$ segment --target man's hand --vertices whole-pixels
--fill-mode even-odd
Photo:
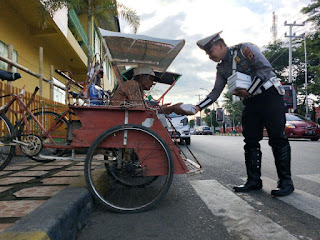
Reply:
[[[183,110],[180,106],[180,105],[184,103],[179,103],[169,106],[167,105],[169,104],[165,104],[162,106],[162,110],[167,114],[171,114],[170,113],[174,112],[179,115],[194,115],[194,113]]]
[[[237,92],[233,95],[235,95],[239,97],[248,97],[251,95],[246,91],[248,90],[242,89],[236,89],[235,91]]]

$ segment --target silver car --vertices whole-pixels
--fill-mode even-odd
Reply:
[[[169,115],[171,123],[172,123],[173,127],[171,125],[169,121],[167,119],[168,123],[168,130],[170,134],[171,138],[175,138],[180,140],[180,142],[183,142],[184,141],[186,145],[190,145],[191,141],[190,127],[188,123],[188,119],[187,116],[183,116],[173,113]]]

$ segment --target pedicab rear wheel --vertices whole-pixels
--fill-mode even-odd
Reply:
[[[112,128],[102,133],[92,144],[87,153],[85,163],[85,176],[88,187],[93,196],[109,210],[122,213],[127,212],[134,213],[148,210],[161,201],[168,191],[172,182],[173,176],[173,162],[171,152],[168,146],[160,136],[154,131],[141,125],[131,124],[124,124]]]

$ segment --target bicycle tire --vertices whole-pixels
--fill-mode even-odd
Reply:
[[[15,146],[13,145],[9,145],[11,144],[13,139],[15,139],[15,133],[13,125],[4,113],[1,113],[0,116],[0,171],[2,170],[8,165],[15,153]]]
[[[57,113],[50,111],[41,111],[33,113],[33,114],[45,129],[47,131],[52,127],[54,123],[58,125],[54,129],[48,132],[55,142],[59,142],[59,144],[63,145],[67,145],[67,136],[68,122],[65,118],[61,118],[61,119],[57,124],[56,119],[59,119],[61,115]],[[27,119],[29,125],[32,126],[32,134],[39,136],[44,143],[50,143],[50,141],[47,137],[43,135],[41,130],[38,125],[30,115]],[[47,156],[62,156],[67,150],[63,149],[47,148],[43,148],[40,153]],[[30,158],[38,162],[45,162],[45,163],[54,161],[56,159],[43,159],[38,155],[36,156],[27,156]],[[21,140],[26,133],[25,124],[23,121],[19,130],[18,138]]]
[[[85,178],[89,189],[93,196],[107,209],[113,212],[122,213],[135,213],[148,210],[155,206],[159,201],[163,199],[170,187],[173,177],[173,162],[171,152],[168,146],[160,136],[152,130],[143,126],[132,124],[125,124],[116,126],[102,133],[91,145],[86,156],[85,165]],[[126,149],[126,146],[134,146],[128,149],[134,149],[139,157],[139,163],[132,163],[129,168],[126,163],[119,168],[129,175],[126,181],[133,181],[138,182],[132,177],[135,176],[148,184],[136,186],[133,182],[128,188],[128,184],[119,184],[119,180],[109,176],[104,163],[113,164],[114,159],[111,155],[111,160],[106,160],[106,156],[110,158],[109,152],[109,148],[102,146],[107,143],[112,143],[113,148]],[[116,161],[129,163],[131,159],[126,156],[116,156]],[[163,172],[159,175],[148,175],[153,170],[155,174],[158,169]],[[155,162],[154,166],[147,165],[148,161],[148,157]],[[129,144],[125,144],[120,141],[123,137],[127,140]],[[133,175],[138,171],[143,171],[138,175]],[[101,161],[101,153],[104,157]],[[143,178],[150,178],[147,181]],[[146,143],[149,143],[146,149]]]
[[[144,181],[136,182],[132,183],[130,178],[128,182],[124,176],[123,178],[123,172],[115,167],[113,166],[108,166],[106,163],[105,165],[107,170],[108,176],[112,177],[113,180],[117,183],[130,188],[133,187],[141,188],[146,186],[150,184],[155,181],[158,177],[159,176],[148,177],[150,178],[144,178]],[[115,153],[116,151],[115,149],[111,149],[111,152]],[[137,156],[132,157],[135,158],[137,158]]]

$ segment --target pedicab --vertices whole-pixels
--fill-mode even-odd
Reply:
[[[71,127],[70,134],[72,136],[71,149],[87,149],[85,161],[85,176],[88,187],[93,196],[109,210],[116,212],[140,212],[150,209],[160,201],[167,194],[175,174],[197,173],[202,171],[201,165],[187,146],[183,146],[187,153],[183,151],[176,141],[172,140],[165,126],[160,109],[159,102],[163,99],[164,95],[143,109],[136,106],[134,102],[124,102],[119,106],[113,106],[104,100],[104,105],[92,105],[70,104],[69,107],[76,116],[80,124],[75,127]],[[118,66],[125,66],[134,67],[143,65],[151,66],[160,77],[158,83],[167,84],[170,89],[181,75],[165,72],[168,67],[180,51],[184,45],[184,40],[168,40],[139,35],[132,35],[112,32],[100,29],[107,56],[111,61],[119,83],[119,87],[122,87],[122,82],[131,77],[128,69],[123,75],[119,73]]]

